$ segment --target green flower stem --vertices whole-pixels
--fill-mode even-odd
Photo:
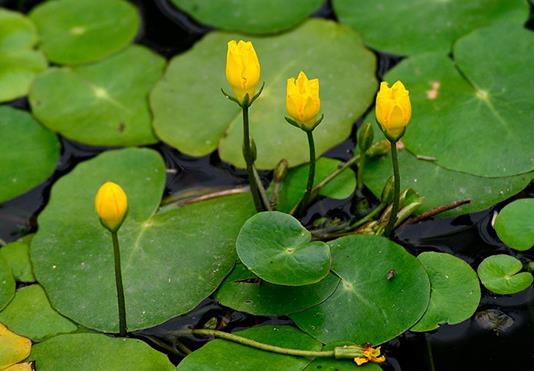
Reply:
[[[379,205],[368,214],[366,215],[362,218],[356,221],[350,225],[351,230],[353,230],[359,227],[367,222],[379,214],[386,206],[386,204],[382,203],[379,204]]]
[[[262,201],[263,207],[269,211],[271,211],[270,202],[265,189],[262,184],[261,179],[255,167],[253,166],[252,170],[253,168],[254,175],[258,189],[259,194]]]
[[[365,161],[366,157],[365,153],[361,153],[360,155],[357,172],[357,190],[360,191],[363,189],[363,177]]]
[[[309,159],[310,163],[307,183],[306,192],[303,199],[303,204],[305,207],[310,200],[313,187],[314,183],[315,174],[316,160],[315,147],[313,135],[313,131],[309,130],[311,131],[306,131],[309,147]]]
[[[255,207],[258,212],[265,210],[258,188],[258,184],[255,177],[254,172],[254,159],[251,152],[250,136],[249,123],[249,117],[248,113],[249,105],[247,104],[242,104],[243,130],[243,154],[246,164],[246,165],[250,187]]]
[[[112,237],[114,254],[115,276],[118,303],[119,321],[119,332],[120,336],[124,337],[127,335],[126,314],[124,293],[122,277],[120,251],[118,238],[116,230],[111,232]]]
[[[389,236],[393,230],[395,226],[400,200],[400,173],[399,168],[398,153],[396,145],[396,141],[390,141],[391,149],[392,160],[394,179],[394,194],[392,210],[389,221],[385,229],[385,236]]]

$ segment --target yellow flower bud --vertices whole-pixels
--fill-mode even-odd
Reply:
[[[254,48],[250,41],[238,41],[233,40],[228,43],[226,70],[226,78],[233,90],[237,100],[242,103],[247,93],[250,101],[255,94],[257,85],[260,78],[260,64]]]
[[[317,121],[317,116],[320,110],[319,83],[319,79],[308,80],[307,76],[301,71],[296,79],[292,78],[287,79],[286,108],[289,116],[302,126],[303,128],[312,129],[312,127]]]
[[[378,93],[376,99],[375,115],[377,120],[388,139],[397,140],[404,134],[405,129],[411,118],[411,107],[409,93],[404,86],[401,81],[396,81],[390,89],[387,82],[382,82]]]
[[[98,191],[95,198],[95,205],[96,211],[103,225],[111,231],[113,232],[118,230],[124,220],[128,207],[127,197],[123,189],[118,185],[112,182],[108,181],[101,186]]]

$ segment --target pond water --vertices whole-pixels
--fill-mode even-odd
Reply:
[[[382,347],[389,359],[383,370],[534,370],[534,287],[515,295],[495,296],[482,287],[483,296],[475,317],[454,326],[442,326],[437,330],[426,334],[408,332]],[[491,224],[494,211],[500,209],[499,205],[491,209],[474,214],[453,218],[425,221],[397,229],[394,239],[415,254],[425,251],[438,251],[451,253],[462,258],[476,268],[483,258],[496,253],[512,254],[522,260],[534,260],[534,252],[519,253],[506,248],[497,238]],[[70,171],[77,164],[94,156],[106,149],[81,145],[61,138],[62,148],[61,158],[54,175],[43,184],[16,199],[0,205],[0,240],[10,242],[25,234],[36,230],[36,217],[47,202],[51,186],[57,179]],[[169,58],[188,49],[209,30],[195,23],[169,5],[166,0],[138,0],[137,4],[143,16],[143,28],[136,41]],[[162,143],[150,147],[162,154],[167,166],[166,194],[196,187],[238,186],[246,183],[246,173],[222,162],[216,153],[202,158],[194,158],[184,155]],[[292,323],[285,317],[270,318],[253,316],[222,307],[212,299],[207,299],[188,315],[173,319],[157,327],[139,332],[135,335],[144,340],[148,336],[159,338],[163,343],[172,341],[171,332],[185,325],[200,325],[214,317],[229,330],[247,327],[260,323]],[[351,199],[344,201],[319,200],[310,210],[303,222],[308,222],[321,214],[348,218],[355,207]],[[354,141],[349,139],[327,153],[327,156],[345,160],[351,157]],[[26,12],[39,1],[31,0],[0,0],[0,5]],[[378,54],[378,78],[399,61],[397,57]],[[335,19],[330,4],[326,3],[316,14],[317,17]],[[194,350],[203,344],[203,340],[179,339]],[[11,103],[12,106],[29,110],[27,99],[21,99]],[[530,186],[519,197],[534,197],[534,187]],[[177,364],[181,358],[170,354],[171,360]],[[370,192],[365,192],[370,202],[374,202]],[[532,29],[533,17],[527,25]]]

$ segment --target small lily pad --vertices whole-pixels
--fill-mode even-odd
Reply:
[[[148,93],[161,76],[165,63],[163,58],[141,46],[132,46],[124,51],[94,64],[76,67],[52,68],[37,77],[31,89],[29,98],[33,113],[44,125],[70,139],[86,144],[104,146],[122,146],[150,144],[157,141],[152,130],[152,119],[147,100]]]
[[[323,0],[293,0],[289,2],[285,0],[249,0],[245,2],[237,0],[171,0],[174,4],[200,22],[223,30],[254,34],[276,33],[296,26],[322,5]]]
[[[15,280],[21,282],[34,282],[35,280],[30,260],[29,247],[33,235],[29,235],[17,241],[0,248],[0,256],[2,256],[10,267]]]
[[[375,74],[376,61],[374,55],[364,48],[358,35],[347,27],[325,20],[309,20],[295,30],[277,36],[250,38],[242,35],[213,32],[207,35],[189,51],[174,58],[170,63],[163,78],[152,91],[150,99],[154,115],[154,128],[159,138],[187,155],[204,156],[218,148],[222,160],[243,168],[245,164],[242,155],[242,119],[239,107],[222,96],[220,88],[229,89],[224,73],[227,42],[232,39],[242,39],[251,40],[259,57],[261,66],[261,78],[266,84],[262,94],[250,109],[250,127],[257,149],[257,167],[261,169],[273,169],[281,159],[287,159],[291,167],[308,162],[309,156],[305,133],[285,122],[286,79],[304,70],[310,77],[321,79],[321,107],[326,119],[314,131],[318,155],[342,141],[350,134],[353,123],[371,104],[377,85]],[[342,78],[333,71],[344,71]]]
[[[152,348],[147,344],[139,340],[126,338],[115,338],[99,334],[68,334],[54,337],[42,343],[35,345],[30,358],[35,361],[36,368],[40,371],[51,371],[64,370],[93,371],[98,370],[115,371],[133,370],[146,371],[170,371],[175,369],[166,356]]]
[[[26,95],[33,80],[35,75],[45,70],[47,66],[47,62],[45,56],[40,52],[33,49],[38,40],[38,36],[35,26],[32,21],[22,14],[4,9],[0,8],[0,102],[7,101]]]
[[[263,280],[276,285],[299,286],[314,284],[326,277],[330,268],[330,249],[326,243],[319,241],[311,241],[311,233],[302,226],[298,220],[287,214],[275,211],[258,213],[245,222],[236,241],[236,248],[238,256],[246,267]]]
[[[534,246],[534,199],[521,199],[513,202],[502,209],[497,216],[495,223],[495,229],[500,239],[508,246],[516,250],[523,251],[530,249]]]
[[[0,255],[0,310],[7,306],[13,297],[15,293],[16,283],[11,271],[10,267],[4,258]]]
[[[341,282],[335,292],[324,302],[302,312],[289,315],[300,328],[322,342],[326,343],[343,340],[348,340],[361,344],[368,342],[377,345],[396,337],[414,325],[423,315],[428,305],[430,296],[430,285],[428,275],[420,262],[402,247],[384,237],[356,235],[344,237],[329,242],[332,252],[332,271],[341,278]]]
[[[520,272],[523,268],[523,264],[517,258],[503,254],[493,255],[483,260],[480,264],[477,270],[478,275],[483,285],[492,292],[498,294],[514,294],[522,291],[528,288],[533,283],[534,277],[530,272]]]
[[[70,64],[70,65],[94,62],[120,50],[127,46],[134,38],[140,26],[140,18],[135,7],[126,1],[120,0],[55,0],[45,2],[33,9],[29,16],[37,26],[41,39],[40,47],[46,54],[50,61],[60,64]]]
[[[334,0],[334,9],[341,22],[349,25],[362,34],[366,44],[378,50],[400,55],[409,55],[432,51],[440,51],[446,54],[457,39],[476,29],[501,20],[513,20],[517,25],[521,25],[527,20],[529,12],[527,2],[520,0],[506,0],[502,1],[488,0],[447,0],[443,1],[393,0]]]
[[[225,280],[217,292],[216,299],[223,305],[236,310],[256,315],[274,316],[281,315],[285,315],[303,310],[318,304],[322,302],[333,293],[339,283],[339,279],[335,275],[331,274],[316,284],[305,286],[286,286],[274,285],[261,280],[241,264],[237,264],[233,271]]]
[[[9,200],[26,192],[46,180],[53,172],[59,159],[60,145],[55,134],[38,124],[29,113],[3,105],[0,109],[0,137],[3,138],[2,156],[0,156],[0,176],[3,181],[0,191],[0,203]]]
[[[477,275],[473,269],[465,262],[461,259],[449,254],[433,252],[423,252],[418,257],[430,277],[431,290],[430,303],[424,315],[419,321],[411,330],[417,332],[434,330],[442,324],[446,323],[451,325],[459,323],[471,317],[476,310],[480,301],[481,294],[479,282]]]
[[[198,350],[192,353],[182,360],[177,367],[177,371],[248,371],[252,370],[271,371],[301,371],[312,361],[304,357],[294,357],[265,351],[224,340],[217,339],[211,341]],[[265,325],[250,328],[246,330],[236,332],[234,334],[264,343],[289,348],[308,350],[321,350],[321,344],[302,332],[290,326],[274,326]]]
[[[24,337],[18,335],[11,331],[0,322],[0,369],[2,370],[25,359],[30,355],[31,349],[31,341]]]
[[[289,212],[302,197],[305,193],[309,168],[307,163],[296,168],[290,169],[285,180],[282,184],[279,196],[278,210],[286,212]],[[349,168],[343,171],[321,189],[319,193],[320,195],[334,199],[345,199],[351,196],[356,187],[356,181],[354,172]],[[316,185],[334,171],[343,163],[341,161],[329,158],[319,158],[316,164],[316,171],[314,181],[314,185]]]
[[[40,341],[48,337],[59,334],[73,332],[79,328],[70,321],[59,314],[51,307],[46,295],[41,286],[37,285],[32,285],[18,289],[14,298],[7,307],[0,312],[0,321],[17,333],[30,338],[35,341]]]

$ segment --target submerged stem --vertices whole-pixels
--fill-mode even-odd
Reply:
[[[127,335],[126,314],[124,293],[122,277],[120,251],[118,237],[116,230],[111,232],[112,237],[114,254],[115,276],[118,303],[119,321],[119,332],[120,336],[124,337]]]

